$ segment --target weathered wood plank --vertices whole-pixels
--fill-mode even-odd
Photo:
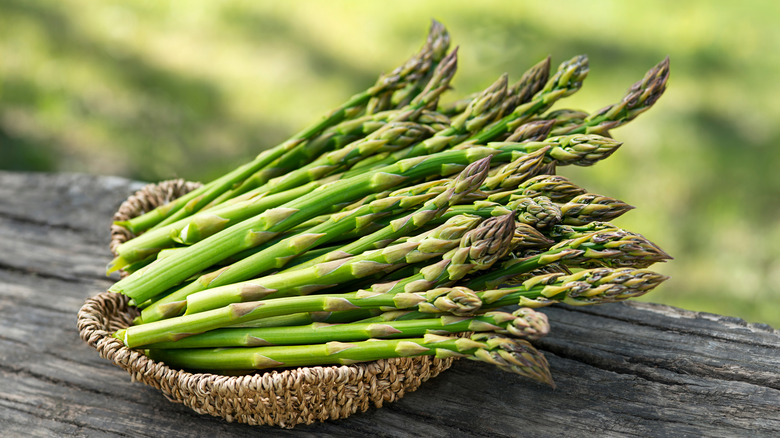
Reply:
[[[109,218],[120,202],[141,184],[117,178],[59,174],[55,175],[0,172],[0,436],[245,436],[249,434],[280,436],[478,436],[771,436],[780,433],[780,333],[765,325],[747,324],[741,320],[643,303],[622,304],[584,308],[561,307],[546,309],[554,328],[550,336],[538,343],[550,361],[557,386],[554,390],[474,362],[460,361],[453,368],[401,400],[340,421],[296,427],[293,431],[228,423],[220,419],[199,415],[184,406],[168,402],[158,391],[133,382],[125,372],[102,359],[77,337],[76,313],[86,298],[106,289],[113,280],[102,275],[110,256],[107,249]]]

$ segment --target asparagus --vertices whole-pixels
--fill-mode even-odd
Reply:
[[[355,95],[317,122],[301,131],[282,143],[259,154],[252,162],[245,164],[204,186],[150,212],[129,220],[117,222],[136,234],[160,223],[164,224],[173,222],[203,207],[226,190],[253,174],[298,145],[318,134],[323,130],[344,120],[350,111],[365,104],[373,97],[382,93],[400,88],[409,80],[414,80],[430,68],[434,55],[438,52],[446,52],[449,42],[449,35],[441,24],[434,21],[429,32],[428,38],[422,49],[405,63],[388,74],[381,75],[374,85],[361,93]]]
[[[487,201],[501,203],[505,204],[521,198],[544,196],[553,201],[560,202],[567,202],[579,195],[585,194],[586,190],[574,184],[566,178],[562,176],[552,175],[538,175],[525,181],[516,190],[500,191],[496,191],[488,194]]]
[[[519,307],[510,314],[514,317],[511,324],[505,326],[506,334],[531,341],[537,340],[549,333],[550,327],[546,314],[536,311],[529,307]],[[411,310],[390,310],[349,324],[391,324],[395,327],[396,322],[424,319],[433,319],[440,318],[444,321],[452,321],[452,323],[474,319],[481,321],[483,316],[490,316],[496,313],[503,316],[506,312],[490,311],[470,316],[464,316],[438,315]],[[467,331],[490,331],[495,329],[472,327]],[[438,333],[432,329],[431,333],[444,335],[445,333]],[[482,306],[492,306],[490,305],[483,302]],[[449,332],[455,331],[448,327]],[[184,338],[188,340],[195,337]]]
[[[508,89],[507,98],[502,102],[499,117],[503,117],[509,114],[519,105],[526,103],[545,86],[549,78],[550,66],[550,56],[533,66],[523,74],[521,78]],[[467,107],[474,101],[479,98],[480,93],[473,93],[471,95],[442,107],[439,111],[443,114],[449,116],[453,116],[464,112]]]
[[[478,130],[496,117],[499,110],[498,104],[506,96],[507,82],[507,75],[502,75],[498,80],[485,89],[477,99],[461,114],[453,119],[449,128],[438,132],[432,137],[420,143],[390,154],[380,154],[358,163],[350,171],[346,172],[345,177],[350,177],[366,171],[388,165],[407,158],[422,156],[438,152],[463,141],[473,132]]]
[[[515,220],[515,229],[511,243],[511,247],[516,251],[535,249],[547,248],[553,245],[555,241],[547,237],[530,225]]]
[[[370,99],[366,106],[366,114],[373,114],[394,107],[402,107],[408,104],[408,100],[412,98],[420,88],[420,84],[425,84],[429,82],[429,78],[432,74],[430,70],[433,65],[440,62],[445,55],[450,45],[450,39],[443,25],[433,20],[426,44],[430,50],[423,52],[424,55],[429,57],[431,62],[426,64],[427,68],[421,68],[407,78],[405,85],[377,94]]]
[[[389,243],[414,231],[440,216],[451,206],[458,203],[468,195],[479,188],[486,179],[489,168],[490,156],[473,163],[466,167],[452,183],[447,190],[424,204],[420,209],[403,217],[393,220],[386,226],[375,232],[365,236],[335,250],[314,259],[298,267],[312,265],[358,254],[373,248],[385,246]]]
[[[520,105],[530,102],[535,95],[544,89],[548,82],[550,71],[550,57],[548,56],[524,73],[518,81],[509,88],[507,99],[501,104],[500,118],[510,114]]]
[[[123,340],[126,346],[131,348],[164,341],[175,341],[182,338],[215,329],[264,318],[295,313],[324,311],[328,312],[358,309],[410,308],[430,313],[441,313],[472,314],[480,307],[481,301],[471,290],[458,288],[433,289],[425,293],[382,293],[362,290],[355,292],[336,294],[322,294],[273,298],[260,301],[250,301],[230,304],[224,307],[128,327],[115,333],[115,337]]]
[[[584,55],[579,55],[561,64],[557,71],[544,87],[528,102],[518,106],[509,114],[498,120],[467,140],[474,143],[478,144],[493,140],[500,136],[512,132],[519,126],[525,123],[535,115],[543,112],[550,108],[557,100],[575,93],[580,87],[588,72],[588,58]]]
[[[426,195],[406,196],[408,191],[400,195],[382,198],[345,214],[331,216],[330,220],[308,229],[305,233],[291,236],[215,273],[204,276],[173,293],[142,313],[142,319],[147,322],[154,321],[167,316],[181,307],[180,302],[192,293],[248,279],[254,275],[259,275],[273,268],[280,268],[298,255],[317,245],[321,245],[348,231],[362,228],[364,223],[371,222],[396,205],[412,205]],[[477,161],[468,166],[453,180],[449,182],[449,188],[432,199],[426,201],[420,209],[406,218],[393,223],[386,232],[379,231],[373,234],[375,242],[381,240],[392,240],[423,225],[453,203],[458,201],[480,186],[488,169],[490,157]],[[332,252],[330,257],[326,255],[316,258],[297,267],[299,269],[332,260]],[[343,249],[337,254],[346,254]],[[357,254],[363,251],[357,251],[352,254]]]
[[[324,179],[319,182],[315,181],[278,193],[256,197],[199,213],[164,227],[159,227],[117,247],[118,256],[109,265],[109,273],[126,265],[154,253],[160,249],[172,246],[174,241],[190,245],[247,218],[300,197],[329,181]],[[417,124],[405,122],[389,124],[375,132],[365,139],[351,144],[350,146],[328,154],[312,168],[306,167],[290,174],[301,175],[305,178],[317,179],[319,172],[326,172],[330,168],[322,163],[329,162],[336,166],[338,161],[346,162],[354,158],[351,153],[368,154],[377,149],[412,143],[429,135],[432,131]]]
[[[139,303],[183,281],[188,277],[209,267],[223,259],[243,250],[263,243],[291,228],[326,211],[333,205],[356,200],[366,195],[432,176],[443,176],[460,171],[468,164],[491,155],[494,162],[507,162],[517,154],[528,152],[528,145],[534,145],[534,150],[544,147],[532,144],[503,143],[492,147],[476,146],[468,149],[444,151],[426,156],[407,159],[371,172],[332,182],[315,190],[304,196],[250,218],[182,250],[179,255],[158,260],[144,268],[143,279],[137,271],[116,283],[108,290],[125,294]],[[598,136],[579,136],[588,137],[604,146],[605,140]],[[592,151],[583,158],[593,161]],[[571,142],[554,140],[555,145]],[[583,148],[581,142],[578,147]]]
[[[562,218],[562,223],[569,225],[584,225],[591,222],[608,221],[620,216],[634,207],[614,198],[588,193],[578,196],[561,206]]]
[[[367,251],[359,255],[317,264],[304,268],[285,271],[244,282],[231,284],[194,293],[188,296],[185,303],[171,303],[173,308],[179,305],[186,306],[186,315],[224,306],[231,303],[309,293],[334,286],[352,279],[360,278],[397,268],[409,263],[417,263],[443,254],[458,244],[464,234],[479,224],[481,218],[473,216],[461,216],[452,219],[431,232],[424,235],[419,240],[411,239],[406,242],[371,251]]]
[[[270,180],[265,186],[258,189],[259,192],[275,193],[296,187],[307,181],[320,179],[324,176],[349,167],[356,162],[373,155],[392,152],[423,140],[430,136],[404,134],[405,140],[392,134],[383,136],[371,135],[365,139],[321,156],[312,162],[300,168]],[[387,117],[391,125],[398,126],[399,122],[414,122],[422,113],[422,109],[437,101],[439,96],[447,89],[456,67],[456,51],[454,51],[442,60],[426,89],[405,108],[391,113]],[[427,132],[432,135],[435,131],[431,129]],[[379,132],[387,133],[383,127]]]
[[[616,302],[640,296],[650,291],[669,278],[646,269],[624,268],[595,268],[568,275],[557,273],[534,277],[524,282],[520,286],[475,292],[471,295],[465,287],[435,289],[422,294],[401,294],[405,295],[426,295],[426,301],[418,297],[420,310],[428,312],[438,312],[443,307],[448,309],[457,307],[450,304],[444,305],[438,301],[456,291],[470,296],[469,301],[480,301],[480,305],[472,304],[466,308],[465,312],[473,311],[477,309],[490,309],[516,304],[528,307],[540,307],[559,302],[574,305],[589,305]],[[387,315],[368,319],[362,324],[389,324]],[[194,338],[195,344],[201,339],[220,339],[220,334],[205,334]],[[519,332],[511,333],[516,336],[524,336],[528,334],[527,330],[536,331],[533,327],[527,327]],[[527,313],[529,318],[538,318],[535,313],[520,309],[515,314]],[[127,339],[126,332],[119,331],[117,337]],[[422,315],[418,312],[413,312],[413,319]],[[277,338],[284,342],[284,334],[279,334]],[[385,297],[389,294],[376,294],[372,296]],[[179,340],[174,338],[174,342],[186,342],[186,340]],[[430,303],[439,304],[436,308]],[[232,332],[235,337],[238,332]]]
[[[178,221],[169,225],[157,227],[123,243],[116,248],[117,256],[107,265],[107,273],[111,273],[148,258],[163,249],[172,247],[176,244],[176,240],[189,240],[213,234],[228,227],[244,217],[249,212],[260,212],[284,204],[300,197],[312,191],[324,182],[312,182],[289,191],[269,196],[234,204],[221,209],[201,213]]]
[[[512,90],[513,96],[506,97],[506,79],[505,75],[470,101],[463,112],[454,119],[451,130],[440,132],[430,140],[390,155],[360,163],[346,176],[351,176],[371,166],[376,167],[382,164],[389,164],[401,159],[433,153],[455,145],[468,136],[468,132],[477,133],[455,148],[467,148],[474,144],[486,142],[495,138],[502,133],[495,130],[489,130],[486,126],[497,118],[502,116],[507,109],[522,101],[528,100],[528,95],[534,94],[549,76],[549,57],[530,69]],[[516,111],[504,117],[503,129],[515,129],[538,112],[548,108],[554,100],[568,94],[559,92],[565,89],[574,93],[574,85],[562,80],[544,94],[536,98],[538,104],[525,106],[527,111]],[[453,133],[464,134],[448,140],[447,136]],[[549,99],[549,105],[538,103]],[[528,132],[529,137],[535,134]],[[436,141],[441,137],[443,141]],[[562,76],[560,70],[558,76]]]
[[[336,364],[345,365],[388,358],[430,355],[438,357],[461,357],[493,364],[505,371],[512,372],[553,386],[546,358],[527,341],[493,334],[476,334],[469,338],[447,337],[429,334],[421,338],[411,338],[395,340],[376,340],[348,343],[335,341],[322,344],[298,346],[276,346],[222,349],[186,349],[166,350],[162,349],[148,350],[152,359],[162,361],[171,366],[188,369],[229,370],[259,369]]]
[[[489,201],[476,201],[468,205],[458,205],[451,207],[440,217],[432,221],[432,224],[437,224],[459,214],[471,214],[483,217],[492,217],[504,215],[513,212],[518,223],[529,225],[541,230],[547,229],[561,221],[562,215],[560,207],[545,196],[518,196],[505,204]]]
[[[532,121],[521,125],[503,141],[510,142],[542,141],[548,137],[555,122],[555,120],[539,120],[537,121]]]
[[[451,284],[469,274],[476,271],[488,269],[498,260],[506,255],[511,249],[511,244],[517,240],[515,220],[511,213],[503,216],[487,219],[478,227],[464,236],[459,247],[452,250],[442,256],[442,260],[427,266],[414,275],[397,281],[372,285],[371,291],[382,293],[397,293],[401,292],[410,293],[427,290],[440,286]]]
[[[496,270],[471,279],[464,284],[477,291],[498,286],[507,282],[511,282],[512,278],[551,263],[560,263],[571,267],[586,268],[596,266],[612,266],[645,268],[657,262],[661,262],[672,258],[653,243],[641,235],[617,228],[607,228],[562,241],[553,246],[547,251],[525,258],[507,260]]]
[[[335,341],[360,341],[375,338],[386,339],[416,337],[431,333],[441,335],[452,333],[489,331],[535,341],[549,332],[549,325],[546,315],[529,308],[522,308],[512,313],[494,311],[474,316],[462,316],[444,315],[433,318],[413,319],[379,322],[360,322],[337,324],[315,322],[307,325],[280,327],[242,328],[227,328],[214,330],[175,341],[148,345],[146,348],[155,349],[208,348],[231,347],[255,347],[259,346],[313,344]]]
[[[581,124],[574,127],[561,127],[554,130],[553,135],[580,133],[595,133],[608,136],[608,131],[628,123],[642,113],[646,111],[658,100],[665,90],[669,75],[669,56],[665,59],[648,71],[642,79],[631,86],[621,101],[615,104],[606,107],[586,117]]]
[[[519,286],[488,290],[476,293],[482,301],[484,309],[495,308],[516,304],[534,308],[551,305],[558,302],[580,306],[618,302],[643,295],[656,287],[669,277],[645,269],[629,268],[595,268],[568,275],[554,273],[533,277],[525,281]]]
[[[444,268],[449,279],[458,279],[470,271],[487,268],[510,250],[509,246],[514,236],[514,221],[511,214],[500,218],[488,219],[471,231],[467,231],[482,219],[465,217],[441,227],[436,232],[425,234],[423,238],[367,253],[357,257],[316,265],[310,268],[264,277],[261,281],[230,285],[188,296],[186,302],[170,303],[171,314],[177,314],[185,307],[190,314],[129,327],[124,340],[128,346],[161,341],[160,337],[181,337],[212,329],[265,317],[291,313],[318,311],[347,310],[351,308],[410,307],[427,300],[432,302],[423,311],[433,311],[437,306],[454,305],[453,301],[442,301],[432,290],[426,295],[403,294],[396,296],[394,285],[373,285],[370,290],[347,294],[294,297],[285,297],[278,288],[290,289],[306,284],[306,292],[322,288],[323,283],[360,277],[402,263],[413,263],[430,258],[429,254],[446,252],[451,242],[460,241],[460,247],[444,255],[444,262],[428,266],[423,271]],[[400,284],[409,290],[423,290],[415,287],[423,284],[415,276]],[[272,294],[283,297],[252,302],[248,300],[268,298]],[[219,309],[207,310],[225,302],[235,302]],[[461,296],[457,300],[469,306],[474,304]],[[240,304],[234,301],[249,301]],[[448,311],[457,311],[452,306]]]
[[[500,189],[507,190],[512,188],[516,188],[531,177],[536,175],[547,153],[551,150],[552,146],[547,146],[526,154],[523,154],[515,160],[499,168],[491,176],[486,179],[483,189],[490,191]]]

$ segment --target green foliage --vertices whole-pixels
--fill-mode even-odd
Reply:
[[[665,55],[671,56],[671,77],[666,96],[636,121],[612,133],[626,145],[594,169],[562,169],[562,173],[592,191],[618,198],[638,207],[616,223],[644,234],[677,258],[659,269],[673,280],[643,299],[780,325],[780,222],[780,159],[779,96],[780,34],[775,30],[780,4],[773,2],[651,1],[641,3],[612,1],[576,2],[429,1],[361,2],[350,1],[242,2],[116,2],[1,0],[0,5],[0,169],[70,171],[120,175],[149,181],[177,177],[209,181],[290,135],[350,95],[369,86],[378,74],[391,68],[419,47],[431,17],[446,24],[460,50],[460,65],[449,100],[483,88],[505,71],[513,81],[527,68],[550,53],[554,65],[580,52],[589,55],[591,71],[581,91],[554,106],[594,111],[619,99],[625,89]]]

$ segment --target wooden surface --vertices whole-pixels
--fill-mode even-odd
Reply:
[[[579,308],[562,307],[546,309],[552,324],[552,334],[538,344],[549,359],[558,388],[553,390],[479,363],[461,360],[449,370],[399,401],[342,420],[297,427],[292,430],[229,423],[217,418],[199,415],[182,406],[167,401],[158,391],[130,381],[130,376],[104,359],[79,339],[75,316],[85,299],[106,289],[114,280],[103,275],[110,256],[107,247],[110,216],[122,200],[142,185],[124,179],[66,174],[29,174],[0,172],[0,436],[293,436],[427,436],[431,437],[574,436],[780,436],[780,331],[718,315],[695,313],[665,306],[638,303]]]

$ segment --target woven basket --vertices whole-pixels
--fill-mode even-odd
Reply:
[[[204,373],[191,373],[171,368],[161,362],[155,362],[138,351],[126,348],[123,343],[110,335],[117,330],[129,326],[133,318],[139,314],[137,309],[128,305],[128,297],[105,291],[87,300],[78,313],[78,327],[82,339],[98,351],[99,355],[129,372],[132,379],[157,388],[171,401],[182,403],[199,413],[221,417],[228,421],[259,425],[272,425],[289,428],[297,425],[344,418],[356,412],[366,411],[371,406],[380,407],[386,402],[392,402],[417,389],[422,383],[450,367],[453,359],[436,359],[428,356],[382,360],[346,366],[303,367],[281,371],[260,372],[243,376],[227,376]],[[123,220],[140,214],[195,189],[199,185],[179,180],[174,180],[146,186],[125,201],[114,216],[114,220]],[[110,247],[113,253],[118,245],[133,236],[124,228],[112,226]]]

